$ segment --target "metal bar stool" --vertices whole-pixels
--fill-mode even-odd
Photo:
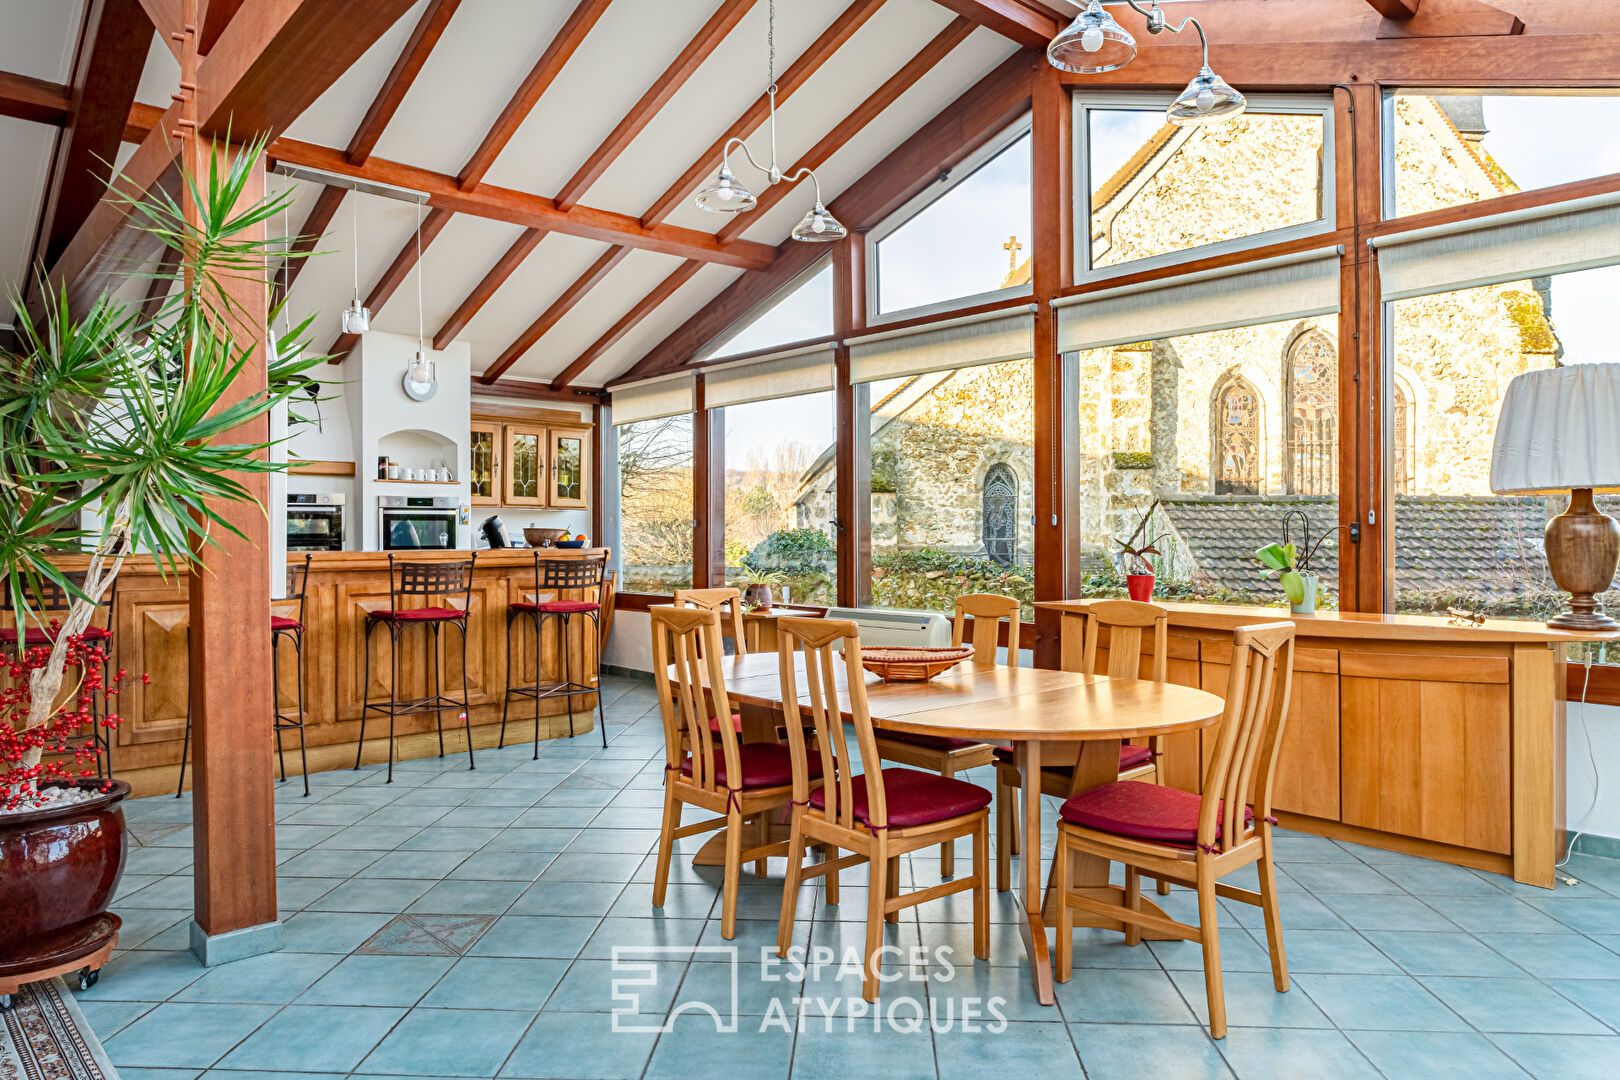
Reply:
[[[53,645],[58,631],[50,623],[65,620],[76,597],[60,584],[41,576],[36,581],[23,581],[23,589],[29,594],[33,607],[26,615],[37,624],[26,627],[21,634],[10,580],[0,579],[0,612],[9,617],[10,625],[0,629],[0,652],[17,652],[20,638],[22,649]],[[96,606],[105,612],[105,625],[98,624],[99,612],[82,634],[86,648],[99,651],[102,691],[91,698],[90,707],[94,722],[90,734],[78,738],[97,747],[96,776],[107,779],[113,778],[112,732],[101,725],[108,713],[106,689],[114,642],[113,631],[117,584],[116,577]],[[63,575],[73,586],[82,589],[87,577],[85,571],[72,571]],[[88,658],[95,662],[93,650]]]
[[[534,757],[538,759],[540,702],[546,698],[596,695],[599,725],[604,749],[607,745],[599,682],[600,656],[600,628],[606,555],[595,555],[574,559],[544,559],[536,552],[534,599],[511,602],[507,612],[507,672],[499,746],[503,746],[512,695],[534,699]],[[569,641],[570,619],[577,615],[589,619],[598,644],[590,683],[572,681]],[[513,686],[513,627],[518,617],[531,619],[534,635],[535,686]],[[541,638],[546,619],[560,619],[559,639],[563,680],[553,683],[541,683]],[[542,592],[563,590],[595,590],[596,600],[541,600]],[[573,708],[569,701],[569,737],[575,735]]]
[[[285,600],[297,600],[298,614],[296,619],[271,614],[272,650],[272,684],[275,688],[273,720],[282,782],[287,780],[283,732],[297,729],[305,798],[310,795],[304,725],[304,671],[302,651],[308,576],[312,555],[306,554],[301,567],[296,564],[288,567]],[[280,647],[284,638],[290,642],[295,652],[297,695],[296,717],[281,712],[279,692],[279,661]]]
[[[389,556],[391,600],[389,609],[366,612],[364,688],[370,687],[370,643],[373,631],[380,626],[386,627],[390,636],[392,676],[389,700],[385,703],[364,702],[354,769],[360,768],[367,714],[373,710],[387,715],[390,723],[387,783],[393,782],[395,720],[398,716],[430,711],[436,713],[441,759],[444,755],[442,711],[446,704],[460,709],[468,742],[469,769],[475,769],[471,730],[466,660],[467,630],[471,587],[476,560],[475,552],[468,560],[396,563],[394,555]],[[399,699],[399,652],[401,636],[407,625],[421,624],[429,629],[432,692],[421,699]],[[461,633],[463,697],[459,700],[442,694],[440,666],[440,632],[445,625],[454,625]],[[406,597],[448,598],[461,593],[462,607],[428,606],[407,609],[402,605]]]

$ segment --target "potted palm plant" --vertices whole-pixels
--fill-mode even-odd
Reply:
[[[151,279],[166,298],[156,311],[130,310],[105,293],[81,315],[41,277],[42,315],[35,315],[15,296],[17,346],[0,352],[0,521],[0,585],[9,595],[22,655],[11,657],[12,684],[0,713],[7,722],[0,804],[0,904],[8,914],[0,942],[0,986],[59,972],[77,956],[103,956],[117,933],[117,919],[105,911],[121,872],[124,850],[121,802],[131,789],[123,782],[96,779],[82,754],[67,762],[68,736],[87,721],[85,680],[94,680],[85,631],[127,558],[151,557],[165,573],[189,573],[203,547],[236,530],[225,508],[253,498],[237,476],[276,470],[263,441],[230,442],[230,433],[270,411],[307,381],[306,372],[325,358],[303,354],[300,342],[308,321],[272,340],[269,389],[242,397],[229,391],[267,330],[230,298],[232,277],[264,281],[268,259],[287,243],[258,236],[283,209],[290,193],[245,202],[243,194],[264,153],[263,142],[245,149],[227,167],[216,152],[205,178],[182,173],[183,202],[161,191],[122,203],[131,223],[169,251],[155,274],[126,269],[125,276]],[[48,582],[69,597],[68,608],[44,612],[37,600]],[[77,560],[86,568],[70,577],[62,565]],[[81,682],[64,688],[70,666]],[[38,644],[25,647],[31,628]]]
[[[742,600],[752,610],[770,611],[774,600],[772,587],[783,584],[785,577],[780,571],[758,569],[743,563],[738,570],[737,583],[742,585]]]

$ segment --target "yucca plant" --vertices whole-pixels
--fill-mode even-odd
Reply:
[[[326,359],[303,349],[308,320],[271,339],[270,388],[229,402],[228,396],[267,327],[232,297],[233,280],[266,281],[267,267],[291,248],[286,238],[264,239],[253,234],[284,211],[290,191],[244,201],[244,193],[266,150],[263,141],[242,149],[228,165],[214,152],[204,177],[182,170],[183,200],[160,191],[144,197],[119,196],[131,223],[168,251],[155,272],[125,267],[122,278],[152,281],[167,297],[154,313],[128,308],[106,293],[81,315],[74,313],[66,289],[56,290],[40,275],[43,314],[35,318],[15,295],[17,347],[0,353],[0,573],[21,627],[48,626],[52,639],[47,662],[31,668],[19,732],[43,728],[77,698],[60,692],[69,657],[128,555],[150,555],[166,575],[189,572],[204,548],[227,534],[241,535],[229,507],[254,500],[237,476],[285,468],[269,460],[267,441],[228,441],[231,432],[262,416],[308,383],[306,372]],[[48,625],[31,600],[48,579],[73,596],[68,612]],[[11,786],[26,789],[38,775],[41,748],[34,745],[12,769]],[[83,583],[71,582],[57,564],[67,555],[89,556]]]

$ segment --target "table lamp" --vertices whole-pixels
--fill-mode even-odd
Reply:
[[[1611,587],[1620,557],[1620,525],[1595,507],[1593,491],[1620,489],[1620,363],[1578,364],[1526,373],[1515,378],[1507,389],[1498,420],[1491,465],[1491,489],[1498,494],[1545,495],[1570,491],[1569,507],[1545,526],[1545,550],[1551,576],[1559,589],[1571,594],[1568,609],[1547,622],[1550,627],[1599,632],[1620,628],[1620,624],[1603,613],[1596,595]]]

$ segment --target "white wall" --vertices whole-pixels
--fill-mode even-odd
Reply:
[[[1620,838],[1620,707],[1571,703],[1568,708],[1566,744],[1566,811],[1568,828],[1606,837]]]
[[[613,630],[603,657],[603,663],[610,666],[646,672],[650,672],[652,667],[652,649],[650,616],[645,611],[630,611],[620,610],[615,613]]]

